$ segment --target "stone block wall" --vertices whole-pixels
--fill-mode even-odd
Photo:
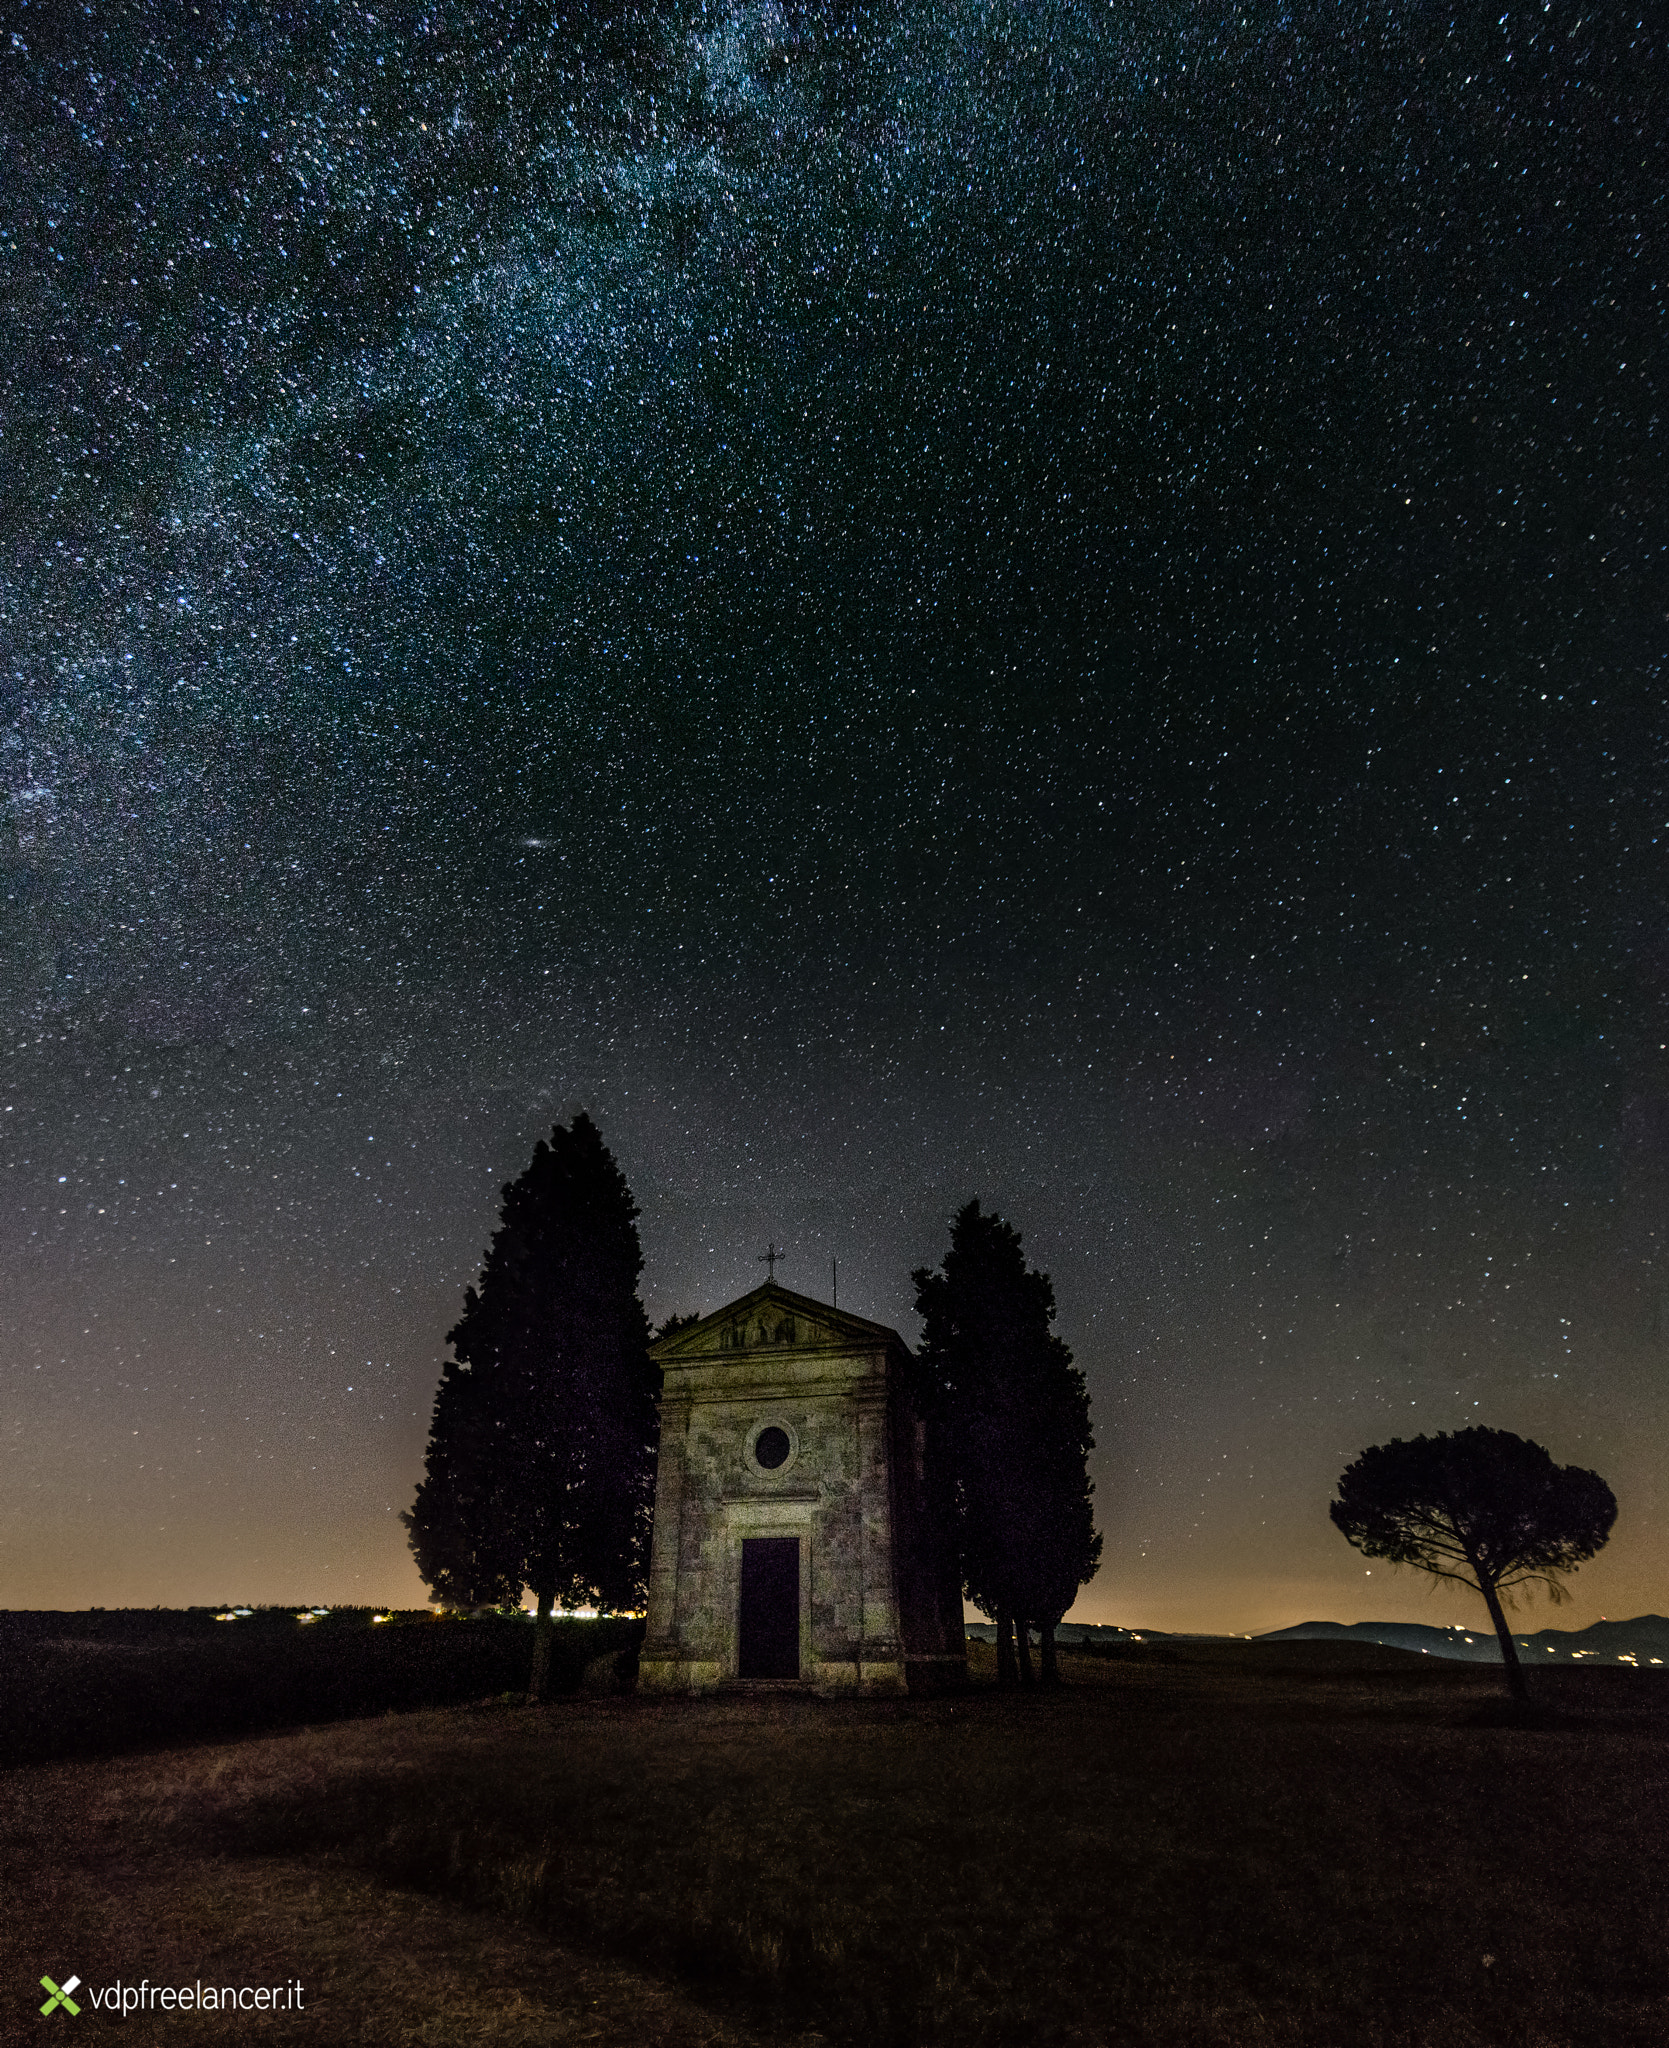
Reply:
[[[665,1373],[647,1635],[640,1664],[640,1685],[647,1691],[703,1691],[733,1681],[737,1674],[741,1544],[750,1536],[794,1537],[800,1542],[800,1671],[802,1680],[822,1692],[902,1692],[907,1686],[906,1628],[895,1548],[899,1502],[895,1465],[901,1425],[911,1442],[914,1420],[898,1421],[900,1342],[893,1333],[772,1287],[656,1347]],[[939,1594],[924,1558],[931,1549],[920,1500],[905,1501],[911,1606],[936,1610]],[[767,1471],[754,1455],[759,1434],[774,1426],[789,1438],[787,1458]],[[936,1620],[917,1649],[944,1658]]]

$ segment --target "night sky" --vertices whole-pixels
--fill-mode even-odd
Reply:
[[[403,1536],[444,1342],[494,1225],[497,1195],[556,1117],[591,1111],[641,1202],[650,1314],[712,1309],[757,1283],[773,1238],[785,1283],[889,1322],[915,1338],[909,1270],[943,1255],[951,1213],[974,1194],[1022,1229],[1093,1391],[1104,1564],[1077,1615],[1175,1629],[1477,1614],[1350,1551],[1325,1516],[1337,1472],[1366,1444],[1482,1420],[1606,1476],[1622,1510],[1609,1552],[1573,1580],[1569,1622],[1669,1608],[1663,1443],[1669,1426],[1669,987],[1665,359],[1669,91],[1647,10],[1385,4],[925,4],[34,5],[16,0],[0,62],[0,973],[7,1038],[0,1066],[0,1606],[422,1601]]]

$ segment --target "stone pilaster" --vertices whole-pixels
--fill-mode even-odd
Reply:
[[[645,1639],[640,1658],[640,1686],[647,1691],[682,1689],[678,1616],[683,1494],[691,1403],[684,1400],[662,1402]]]
[[[857,1651],[859,1689],[866,1692],[905,1690],[905,1673],[894,1571],[887,1402],[883,1388],[860,1395],[854,1404],[858,1444],[858,1505],[860,1521],[860,1630]]]

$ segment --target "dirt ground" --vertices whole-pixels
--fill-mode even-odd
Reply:
[[[1564,1673],[1549,1727],[1488,1726],[1499,1679],[1485,1669],[1295,1644],[1278,1655],[1220,1650],[1069,1662],[1063,1694],[890,1704],[573,1698],[550,1706],[442,1710],[114,1759],[28,1767],[0,1777],[0,2042],[49,2039],[38,1978],[80,1976],[75,2036],[121,2024],[126,2038],[429,2044],[947,2042],[1404,2048],[1542,2048],[1669,2041],[1669,1685],[1646,1673]],[[107,2014],[89,1995],[114,1983],[301,1987],[302,2010]]]

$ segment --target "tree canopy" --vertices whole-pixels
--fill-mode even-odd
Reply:
[[[1509,1432],[1473,1426],[1459,1432],[1391,1442],[1365,1451],[1342,1473],[1330,1514],[1335,1525],[1360,1552],[1472,1586],[1482,1594],[1499,1637],[1511,1691],[1524,1699],[1525,1683],[1502,1605],[1515,1588],[1542,1585],[1556,1602],[1564,1597],[1562,1576],[1593,1557],[1609,1538],[1618,1510],[1611,1488],[1592,1470],[1558,1466],[1544,1447]]]
[[[422,1575],[441,1598],[481,1604],[536,1595],[542,1624],[535,1664],[535,1691],[541,1687],[552,1606],[628,1609],[643,1596],[655,1452],[657,1375],[647,1356],[648,1321],[635,1289],[643,1261],[635,1224],[638,1212],[623,1175],[591,1120],[582,1113],[539,1143],[525,1172],[503,1188],[500,1216],[478,1286],[466,1291],[464,1314],[446,1338],[453,1351],[438,1390],[423,1480],[406,1523]]]
[[[1030,1673],[1026,1626],[1034,1621],[1042,1631],[1046,1676],[1054,1676],[1053,1629],[1097,1567],[1102,1540],[1094,1528],[1087,1455],[1093,1445],[1087,1388],[1068,1348],[1053,1331],[1055,1304],[1049,1276],[1026,1265],[1020,1234],[995,1212],[982,1212],[976,1199],[953,1220],[950,1246],[939,1272],[920,1269],[913,1275],[924,1331],[920,1354],[928,1403],[953,1481],[957,1532],[966,1595],[998,1623],[999,1671],[1008,1677],[1009,1629],[1017,1625],[1021,1671]]]

